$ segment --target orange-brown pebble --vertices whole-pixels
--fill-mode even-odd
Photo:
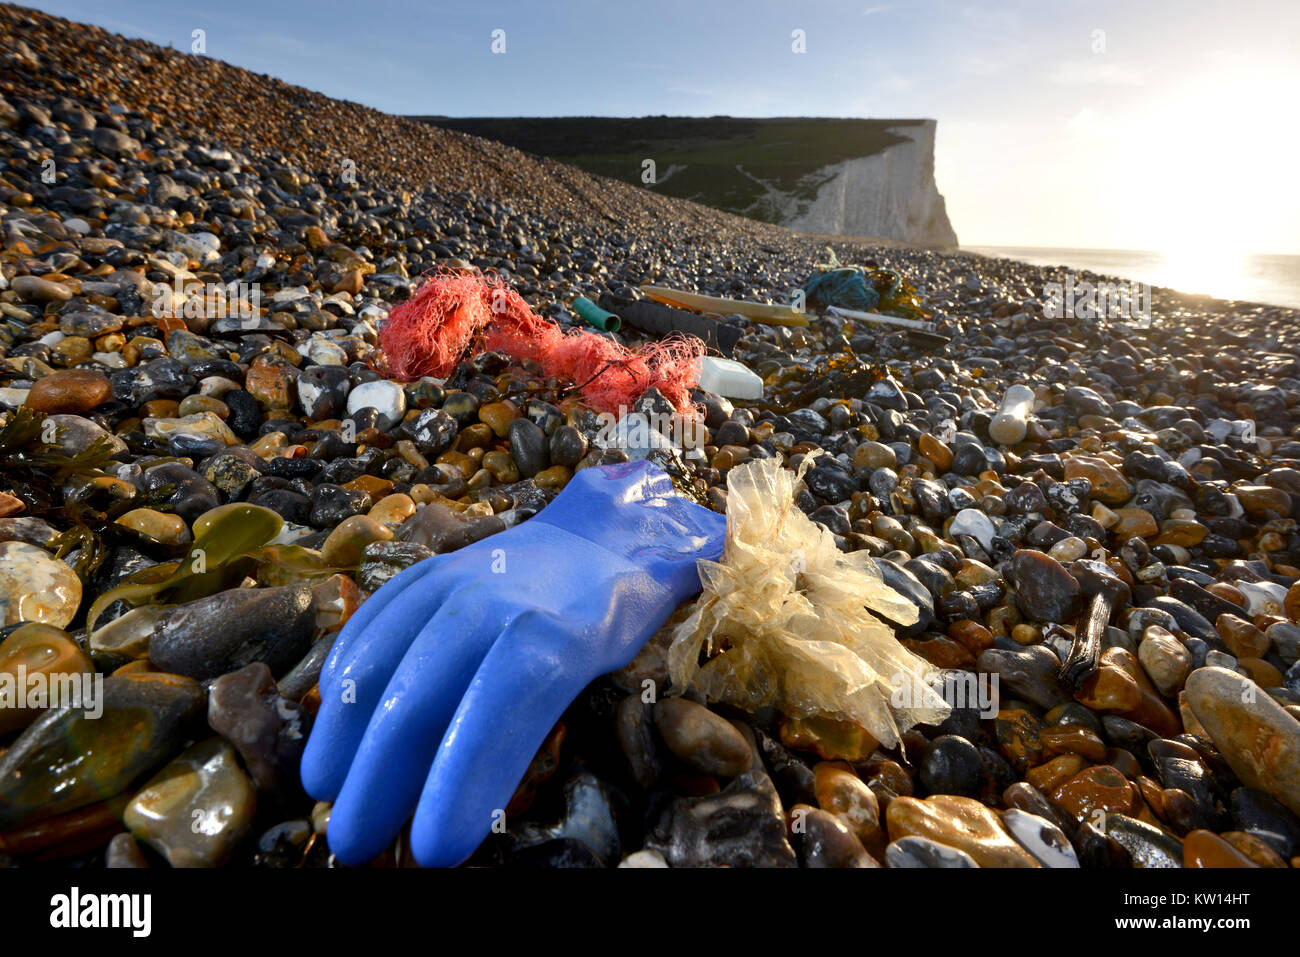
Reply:
[[[1189,868],[1254,868],[1258,866],[1253,860],[1211,831],[1202,829],[1190,831],[1183,839],[1183,866]]]

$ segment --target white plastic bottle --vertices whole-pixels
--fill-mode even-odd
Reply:
[[[1008,388],[1004,396],[1000,410],[993,418],[988,429],[990,437],[996,442],[1002,445],[1013,445],[1023,440],[1026,434],[1028,418],[1034,406],[1035,393],[1025,385],[1017,384]]]

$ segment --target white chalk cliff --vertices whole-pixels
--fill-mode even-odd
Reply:
[[[959,243],[934,178],[935,120],[893,127],[889,130],[908,141],[890,146],[873,155],[848,160],[819,169],[801,182],[805,195],[815,188],[814,199],[801,198],[769,188],[764,199],[780,224],[803,231],[827,234],[881,237],[934,246],[955,246]]]

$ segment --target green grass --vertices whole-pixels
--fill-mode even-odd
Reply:
[[[642,186],[643,161],[653,158],[660,183],[645,188],[768,222],[778,222],[778,209],[768,201],[762,181],[785,194],[810,201],[825,181],[816,171],[848,159],[868,156],[907,139],[890,129],[919,124],[919,120],[804,118],[755,119],[724,117],[659,117],[631,118],[567,117],[547,118],[477,118],[411,117],[431,124],[498,141],[533,154],[550,157],[603,176]]]

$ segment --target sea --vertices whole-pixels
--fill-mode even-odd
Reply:
[[[961,249],[987,256],[1014,259],[1040,266],[1085,270],[1111,277],[1223,299],[1300,308],[1300,255],[1251,254],[1247,255],[1215,255],[1211,252],[1192,255],[1163,253],[1155,251],[1038,247],[1010,247],[972,246]]]

